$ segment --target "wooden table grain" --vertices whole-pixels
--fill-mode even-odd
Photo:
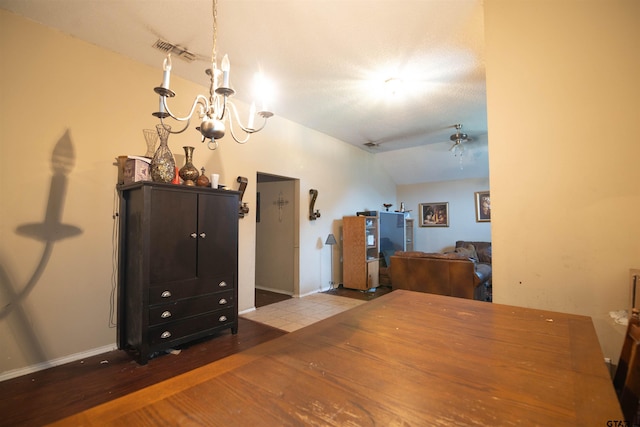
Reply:
[[[62,420],[54,425],[101,425],[136,426],[140,425],[335,426],[606,426],[623,418],[591,319],[587,317],[400,290],[396,291],[330,318],[245,351]]]

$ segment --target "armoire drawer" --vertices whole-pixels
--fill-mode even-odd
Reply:
[[[222,278],[218,280],[197,280],[186,282],[175,282],[149,288],[149,304],[152,305],[171,302],[181,299],[191,297],[195,295],[202,295],[222,291],[232,290],[234,282],[232,277],[227,278]]]
[[[152,326],[166,323],[217,310],[235,305],[233,289],[227,291],[190,298],[178,300],[170,303],[157,305],[149,308],[149,325]]]
[[[152,327],[148,331],[149,345],[153,346],[162,343],[168,343],[200,332],[229,324],[235,321],[236,312],[235,307],[227,307],[227,308],[182,320]]]

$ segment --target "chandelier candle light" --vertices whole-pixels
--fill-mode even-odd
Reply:
[[[162,125],[164,125],[164,119],[169,117],[177,121],[187,122],[184,128],[170,133],[182,133],[189,127],[190,121],[199,106],[198,115],[201,121],[200,125],[196,129],[202,134],[202,142],[208,139],[207,147],[214,151],[218,146],[218,140],[224,137],[226,129],[224,122],[228,121],[230,133],[236,142],[242,144],[248,141],[250,135],[263,129],[267,120],[274,114],[266,109],[266,102],[263,102],[262,109],[256,113],[255,103],[251,104],[247,125],[243,126],[239,118],[237,110],[229,98],[235,94],[229,83],[230,63],[227,55],[225,53],[218,70],[216,57],[217,33],[217,0],[213,0],[213,43],[211,63],[211,68],[204,70],[210,79],[209,96],[199,94],[194,101],[190,111],[186,116],[181,117],[173,113],[168,106],[167,99],[177,95],[170,88],[170,76],[172,65],[170,52],[163,62],[163,76],[162,85],[153,89],[159,96],[159,111],[153,113],[154,116],[159,118]],[[245,134],[244,138],[240,138],[235,134],[232,116]],[[256,128],[254,124],[256,114],[264,119],[260,127]],[[255,83],[264,85],[264,80],[258,75]],[[264,91],[265,87],[259,88]]]

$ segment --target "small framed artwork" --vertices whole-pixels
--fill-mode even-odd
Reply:
[[[491,212],[490,195],[490,191],[483,191],[481,192],[475,192],[475,204],[476,218],[476,222],[491,222]]]
[[[419,213],[420,217],[419,224],[420,227],[449,227],[448,202],[439,202],[437,203],[419,203]]]

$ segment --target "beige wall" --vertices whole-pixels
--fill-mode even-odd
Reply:
[[[626,308],[629,303],[628,269],[640,266],[640,171],[640,140],[634,126],[640,121],[640,87],[638,80],[640,73],[640,1],[592,1],[485,0],[485,28],[491,189],[493,218],[494,302],[569,312],[592,316],[606,357],[617,360],[624,328],[613,323],[607,312]]]
[[[157,98],[151,89],[161,81],[161,54],[154,69],[0,10],[0,94],[0,267],[0,309],[4,314],[0,321],[0,374],[49,361],[53,364],[79,353],[105,350],[115,344],[115,329],[109,326],[111,296],[114,285],[113,241],[116,171],[114,157],[124,154],[144,154],[146,147],[141,130],[156,125],[150,113],[157,108]],[[184,160],[182,145],[195,145],[194,162],[197,167],[205,166],[208,173],[221,173],[221,183],[237,186],[237,175],[250,178],[244,200],[249,202],[250,214],[240,221],[239,310],[249,309],[254,306],[256,175],[257,171],[300,179],[300,294],[318,291],[320,277],[329,277],[329,252],[316,244],[334,229],[334,220],[349,212],[379,206],[383,200],[395,199],[395,185],[376,162],[374,155],[275,116],[264,130],[242,146],[225,137],[217,151],[207,151],[194,130],[170,137],[169,144],[180,165]],[[64,180],[66,193],[54,192],[61,202],[60,221],[81,230],[81,234],[47,244],[16,231],[20,225],[44,222],[52,174],[51,159],[54,148],[61,139],[73,148],[73,164]],[[183,112],[196,94],[207,89],[174,77],[171,86],[177,93],[175,109]],[[307,221],[309,188],[320,190],[316,205],[323,213],[318,221]],[[35,285],[25,293],[25,286],[31,281]]]

